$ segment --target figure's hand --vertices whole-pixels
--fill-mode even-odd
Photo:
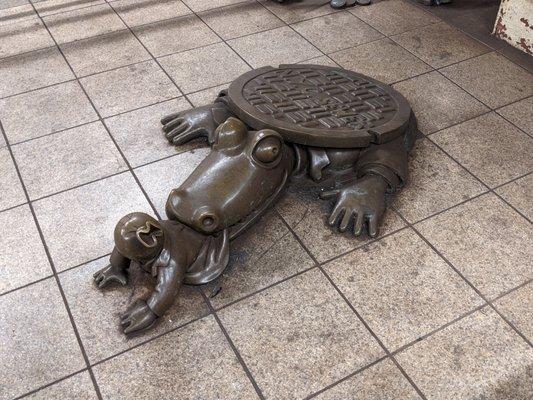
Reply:
[[[158,317],[149,307],[145,301],[141,299],[138,299],[129,310],[120,317],[123,333],[128,334],[140,331],[148,328],[155,322]]]
[[[93,276],[95,282],[98,288],[102,288],[106,286],[112,282],[117,282],[124,286],[127,284],[127,277],[123,270],[116,268],[111,265],[109,265],[104,268],[96,272]]]
[[[181,145],[196,138],[212,136],[217,126],[214,120],[212,111],[213,105],[208,105],[176,113],[165,116],[161,121],[166,138],[174,145]]]
[[[383,178],[375,175],[370,175],[362,178],[349,186],[322,192],[319,196],[324,199],[336,198],[337,202],[329,218],[328,222],[330,226],[336,226],[338,221],[339,231],[344,232],[353,220],[353,231],[355,236],[361,235],[366,221],[368,228],[368,232],[371,237],[376,237],[379,231],[379,227],[385,208],[385,196],[387,184]]]

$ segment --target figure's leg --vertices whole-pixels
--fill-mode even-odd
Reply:
[[[127,285],[127,281],[126,270],[130,264],[130,260],[119,253],[115,247],[112,252],[110,257],[110,261],[109,265],[98,271],[93,275],[95,282],[99,288],[103,288],[111,282],[117,282],[123,285]]]

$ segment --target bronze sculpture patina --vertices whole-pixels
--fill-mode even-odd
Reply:
[[[171,190],[166,205],[167,221],[157,221],[146,214],[136,213],[126,216],[119,222],[115,231],[115,245],[109,266],[94,275],[100,288],[112,281],[126,283],[126,270],[133,262],[158,278],[155,290],[150,299],[137,301],[122,318],[124,333],[131,333],[148,328],[173,303],[181,284],[204,284],[218,277],[229,262],[229,242],[261,217],[291,179],[301,180],[320,189],[320,198],[336,200],[327,223],[342,232],[349,230],[357,237],[366,230],[371,237],[375,237],[386,206],[385,195],[401,189],[407,178],[407,156],[417,133],[416,120],[405,98],[389,86],[357,73],[337,68],[309,65],[283,65],[278,68],[266,67],[250,71],[237,79],[211,104],[167,116],[162,119],[163,129],[168,140],[175,145],[181,145],[191,140],[206,137],[212,150],[178,189]]]

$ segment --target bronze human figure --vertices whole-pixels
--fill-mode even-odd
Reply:
[[[386,207],[385,196],[396,192],[405,184],[407,177],[407,157],[417,131],[416,120],[406,100],[389,86],[357,73],[337,68],[308,65],[283,65],[278,68],[266,67],[250,71],[237,79],[211,104],[167,116],[162,119],[163,129],[168,140],[177,146],[198,138],[206,138],[212,150],[180,187],[170,191],[166,206],[167,221],[157,221],[145,214],[131,214],[119,222],[115,231],[115,248],[111,257],[111,265],[94,276],[100,287],[113,280],[125,284],[125,269],[133,262],[157,277],[158,283],[152,297],[145,302],[138,302],[122,319],[125,334],[148,328],[171,305],[182,283],[199,284],[210,282],[222,273],[228,262],[229,242],[257,220],[277,198],[290,180],[298,180],[318,188],[319,198],[335,201],[327,223],[341,232],[349,231],[358,236],[366,231],[371,238],[376,236]]]

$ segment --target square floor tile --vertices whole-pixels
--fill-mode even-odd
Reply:
[[[60,280],[85,349],[91,363],[94,363],[128,349],[162,333],[208,313],[207,307],[199,291],[190,286],[183,286],[173,306],[158,321],[154,327],[145,333],[129,338],[121,332],[119,321],[119,316],[126,311],[127,307],[138,298],[148,298],[153,291],[156,279],[138,268],[130,268],[128,275],[128,286],[114,284],[102,289],[98,289],[93,282],[93,274],[102,268],[109,264],[109,257],[104,257],[81,267],[75,268],[60,274]]]
[[[182,0],[189,8],[195,12],[199,12],[211,9],[213,9],[243,2],[243,0]]]
[[[435,68],[440,68],[453,63],[488,52],[490,49],[484,45],[445,23],[438,23],[413,30],[393,37],[394,42],[395,41]]]
[[[521,178],[496,189],[497,193],[531,220],[533,220],[533,174],[529,174],[528,176]]]
[[[52,270],[50,266],[41,240],[31,212],[28,206],[25,205],[0,213],[0,293],[2,293],[43,278],[52,275]]]
[[[533,380],[531,373],[531,364],[532,350],[492,309],[485,308],[450,326],[397,355],[398,360],[407,373],[428,398],[440,400],[457,399],[489,399],[507,400],[526,399],[530,397]]]
[[[97,122],[13,146],[12,149],[31,200],[38,198],[126,170],[127,166],[101,122]]]
[[[425,135],[477,116],[488,111],[486,107],[473,97],[441,75],[437,72],[430,72],[430,73],[415,77],[405,81],[395,84],[393,87],[406,97],[412,108],[418,120],[418,127]]]
[[[533,94],[533,76],[523,69],[497,53],[489,53],[442,69],[442,73],[477,98],[492,108],[497,108],[529,96]]]
[[[533,96],[526,99],[517,102],[496,110],[496,112],[518,127],[523,130],[528,134],[533,135]]]
[[[52,46],[54,46],[54,42],[41,21],[33,18],[10,24],[0,25],[0,58],[6,57]]]
[[[67,82],[61,84],[0,100],[0,118],[7,136],[11,144],[45,135],[85,123],[97,120],[97,115],[78,83],[74,82]]]
[[[44,16],[49,15],[62,13],[68,11],[72,11],[77,9],[84,8],[94,5],[101,4],[105,3],[105,0],[80,0],[76,1],[70,0],[34,0],[32,2],[35,8],[39,13],[40,16]]]
[[[40,390],[35,393],[24,398],[24,400],[46,400],[64,398],[67,393],[72,398],[78,400],[95,400],[98,398],[95,391],[92,381],[88,372],[82,372],[50,386]]]
[[[407,229],[387,237],[353,252],[326,265],[325,270],[359,313],[391,352],[413,341],[480,305],[483,301],[467,283],[461,278],[412,230]]]
[[[26,197],[13,162],[10,152],[7,148],[0,148],[0,169],[2,172],[0,175],[0,192],[2,195],[0,198],[0,211],[26,202]]]
[[[81,264],[110,253],[113,248],[113,232],[117,222],[125,215],[135,211],[153,213],[146,199],[130,173],[124,173],[40,200],[34,203],[35,211],[56,268],[59,271]]]
[[[533,139],[493,112],[441,131],[430,137],[460,163],[489,186],[493,187],[530,172],[533,168]]]
[[[203,22],[196,16],[191,14],[185,16],[148,25],[134,28],[135,34],[155,57],[171,54],[215,43],[220,42],[220,38]]]
[[[477,195],[488,189],[463,168],[430,142],[424,139],[416,142],[409,163],[408,185],[395,197],[394,206],[410,223],[429,216]]]
[[[118,398],[205,399],[236,399],[249,400],[257,398],[254,389],[213,317],[206,317],[99,365],[93,368],[104,398]]]
[[[4,97],[66,81],[75,78],[64,59],[56,48],[52,48],[33,52],[0,60],[0,75],[2,78],[0,81],[0,97]]]
[[[33,8],[32,5],[30,5],[28,0],[3,0],[0,4],[0,25],[7,25],[31,19],[37,19],[38,17]]]
[[[321,56],[302,61],[301,61],[297,64],[313,64],[327,66],[335,67],[339,67],[339,65],[329,57],[325,55]]]
[[[299,272],[312,267],[315,264],[275,212],[271,211],[252,227],[230,244],[230,259],[228,267],[222,276],[211,284],[203,288],[206,295],[211,296],[210,300],[214,307],[218,308],[277,282]]]
[[[382,400],[386,399],[395,400],[419,400],[420,398],[417,393],[393,362],[387,359],[382,361],[326,391],[320,394],[315,398],[318,400],[344,400],[348,399],[359,400]]]
[[[162,117],[171,113],[188,109],[191,107],[184,97],[164,102],[106,119],[105,123],[132,167],[135,167],[201,146],[205,144],[198,141],[177,147],[169,143],[164,134],[160,121]]]
[[[191,12],[180,0],[120,0],[110,3],[128,26],[132,27],[140,25],[147,24],[188,14]]]
[[[166,216],[165,207],[166,201],[171,190],[180,186],[203,159],[208,155],[209,148],[200,148],[202,149],[188,151],[177,155],[142,167],[134,170],[144,188],[161,216]]]
[[[431,70],[429,66],[386,37],[385,39],[361,45],[345,50],[330,54],[330,57],[343,67],[349,70],[353,70],[389,84],[427,72]]]
[[[180,92],[168,77],[153,60],[80,79],[88,94],[103,117],[109,116],[179,96]]]
[[[329,53],[379,39],[384,36],[348,12],[339,12],[301,22],[294,24],[293,28],[322,51],[326,53]]]
[[[82,77],[87,75],[101,72],[139,62],[150,59],[150,55],[133,35],[129,31],[124,30],[104,35],[86,39],[61,45],[61,48],[66,58],[78,77]]]
[[[514,324],[516,328],[530,340],[533,338],[533,283],[529,283],[515,291],[495,301],[494,304],[499,311]]]
[[[239,352],[266,398],[302,398],[334,382],[380,357],[383,353],[377,343],[345,302],[318,269],[314,269],[228,307],[219,312],[219,316]]]
[[[207,89],[189,94],[188,93],[187,97],[195,107],[204,106],[202,105],[212,104],[217,97],[221,90],[228,89],[230,83],[227,83],[220,85]]]
[[[256,68],[268,65],[276,66],[280,64],[294,63],[323,55],[322,53],[289,27],[282,27],[263,32],[228,41],[228,44],[251,65]]]
[[[224,39],[226,40],[257,32],[272,29],[284,25],[282,21],[256,1],[248,1],[231,6],[207,11],[200,14],[201,18],[216,32]]]
[[[367,7],[355,7],[349,11],[381,32],[386,35],[392,35],[440,21],[435,17],[412,4],[406,1],[400,0],[390,0],[388,1],[382,1],[374,3]]]
[[[126,29],[126,27],[122,22],[113,9],[108,4],[103,4],[52,15],[43,18],[51,33],[58,44],[61,44],[105,34],[116,31]]]
[[[250,69],[244,61],[228,46],[224,43],[219,43],[204,47],[161,58],[159,60],[161,64],[181,89],[186,93],[197,91],[231,81]]]
[[[331,7],[329,3],[321,0],[291,1],[285,1],[283,4],[276,1],[268,0],[259,0],[260,3],[267,8],[281,19],[287,23],[292,23],[336,12],[336,10]]]
[[[16,397],[86,367],[58,288],[55,279],[51,278],[0,297],[0,355],[0,367],[2,371],[0,378],[1,396],[6,399]]]
[[[358,239],[349,233],[342,234],[327,225],[326,221],[333,208],[333,203],[318,199],[318,192],[314,191],[308,187],[299,187],[293,184],[282,197],[276,206],[282,216],[304,244],[319,262],[323,262],[363,245],[371,239],[367,236]],[[385,213],[380,229],[380,236],[402,228],[406,225],[395,212],[389,209]]]
[[[487,297],[492,298],[523,283],[532,277],[533,271],[531,264],[531,249],[533,245],[533,229],[530,223],[494,195],[487,194],[445,212],[420,223],[415,226],[467,279]]]

